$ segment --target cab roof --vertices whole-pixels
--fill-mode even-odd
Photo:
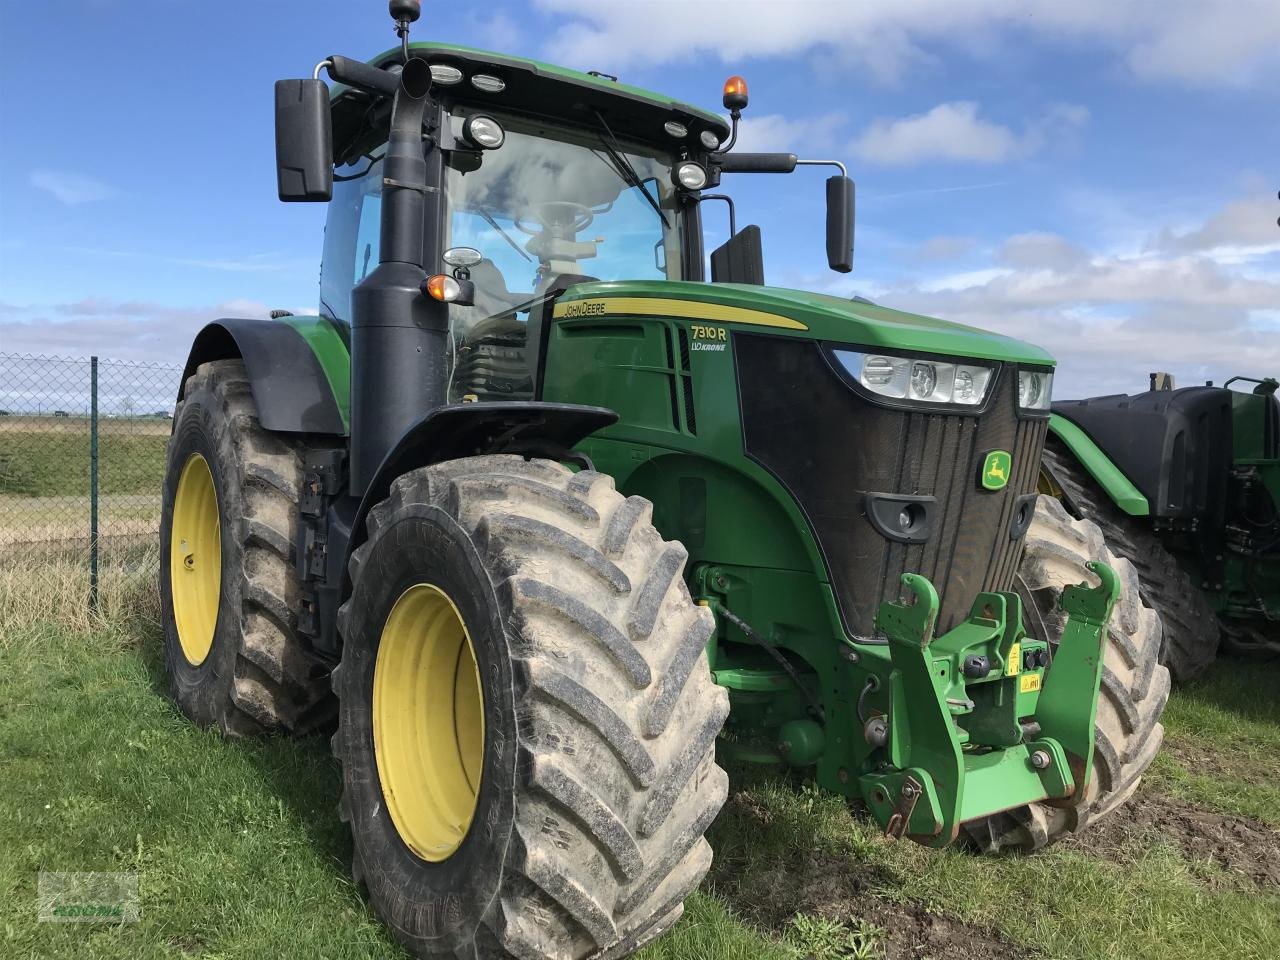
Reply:
[[[656,93],[593,74],[581,72],[540,61],[451,44],[428,41],[411,43],[411,53],[432,63],[457,67],[465,78],[455,86],[432,88],[438,96],[479,106],[491,105],[493,109],[531,114],[571,122],[597,124],[595,111],[603,115],[618,138],[687,148],[692,152],[706,152],[699,140],[701,132],[711,130],[721,142],[730,134],[727,122],[719,115]],[[332,92],[336,159],[345,162],[361,151],[347,149],[368,121],[369,96],[339,84]],[[507,83],[503,92],[483,93],[469,85],[470,77],[481,73],[497,77]],[[401,49],[393,48],[369,61],[372,66],[388,67],[401,61]],[[687,136],[678,140],[664,130],[665,122],[678,121],[688,130]]]

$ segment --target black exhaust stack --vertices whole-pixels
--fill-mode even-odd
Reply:
[[[425,225],[437,221],[439,193],[427,194],[428,164],[441,165],[441,152],[422,136],[431,77],[426,61],[414,57],[405,64],[393,107],[387,151],[384,159],[379,266],[352,290],[352,308],[350,493],[362,496],[381,462],[404,432],[417,420],[447,400],[448,306],[423,296],[419,288],[425,272]]]

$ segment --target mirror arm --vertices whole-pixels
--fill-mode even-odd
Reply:
[[[728,194],[703,194],[699,196],[699,202],[710,200],[721,200],[727,203],[729,215],[730,239],[736,234],[736,213],[733,199]]]
[[[807,160],[801,159],[796,161],[797,166],[803,165],[822,166],[833,166],[838,168],[841,176],[848,177],[847,168],[843,162],[836,160]]]

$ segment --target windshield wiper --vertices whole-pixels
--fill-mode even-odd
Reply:
[[[600,110],[593,110],[608,138],[601,138],[602,145],[615,165],[617,174],[630,186],[639,189],[662,221],[664,228],[670,229],[670,224],[664,212],[621,149],[617,140]]]
[[[491,227],[500,234],[505,241],[518,253],[527,261],[532,262],[532,257],[503,229],[492,215],[487,211],[478,207],[475,212]]]

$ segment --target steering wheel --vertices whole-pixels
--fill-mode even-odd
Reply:
[[[535,237],[544,233],[564,239],[573,239],[576,234],[591,224],[595,218],[595,212],[590,206],[570,201],[553,201],[536,204],[515,218],[514,224],[521,232]]]

